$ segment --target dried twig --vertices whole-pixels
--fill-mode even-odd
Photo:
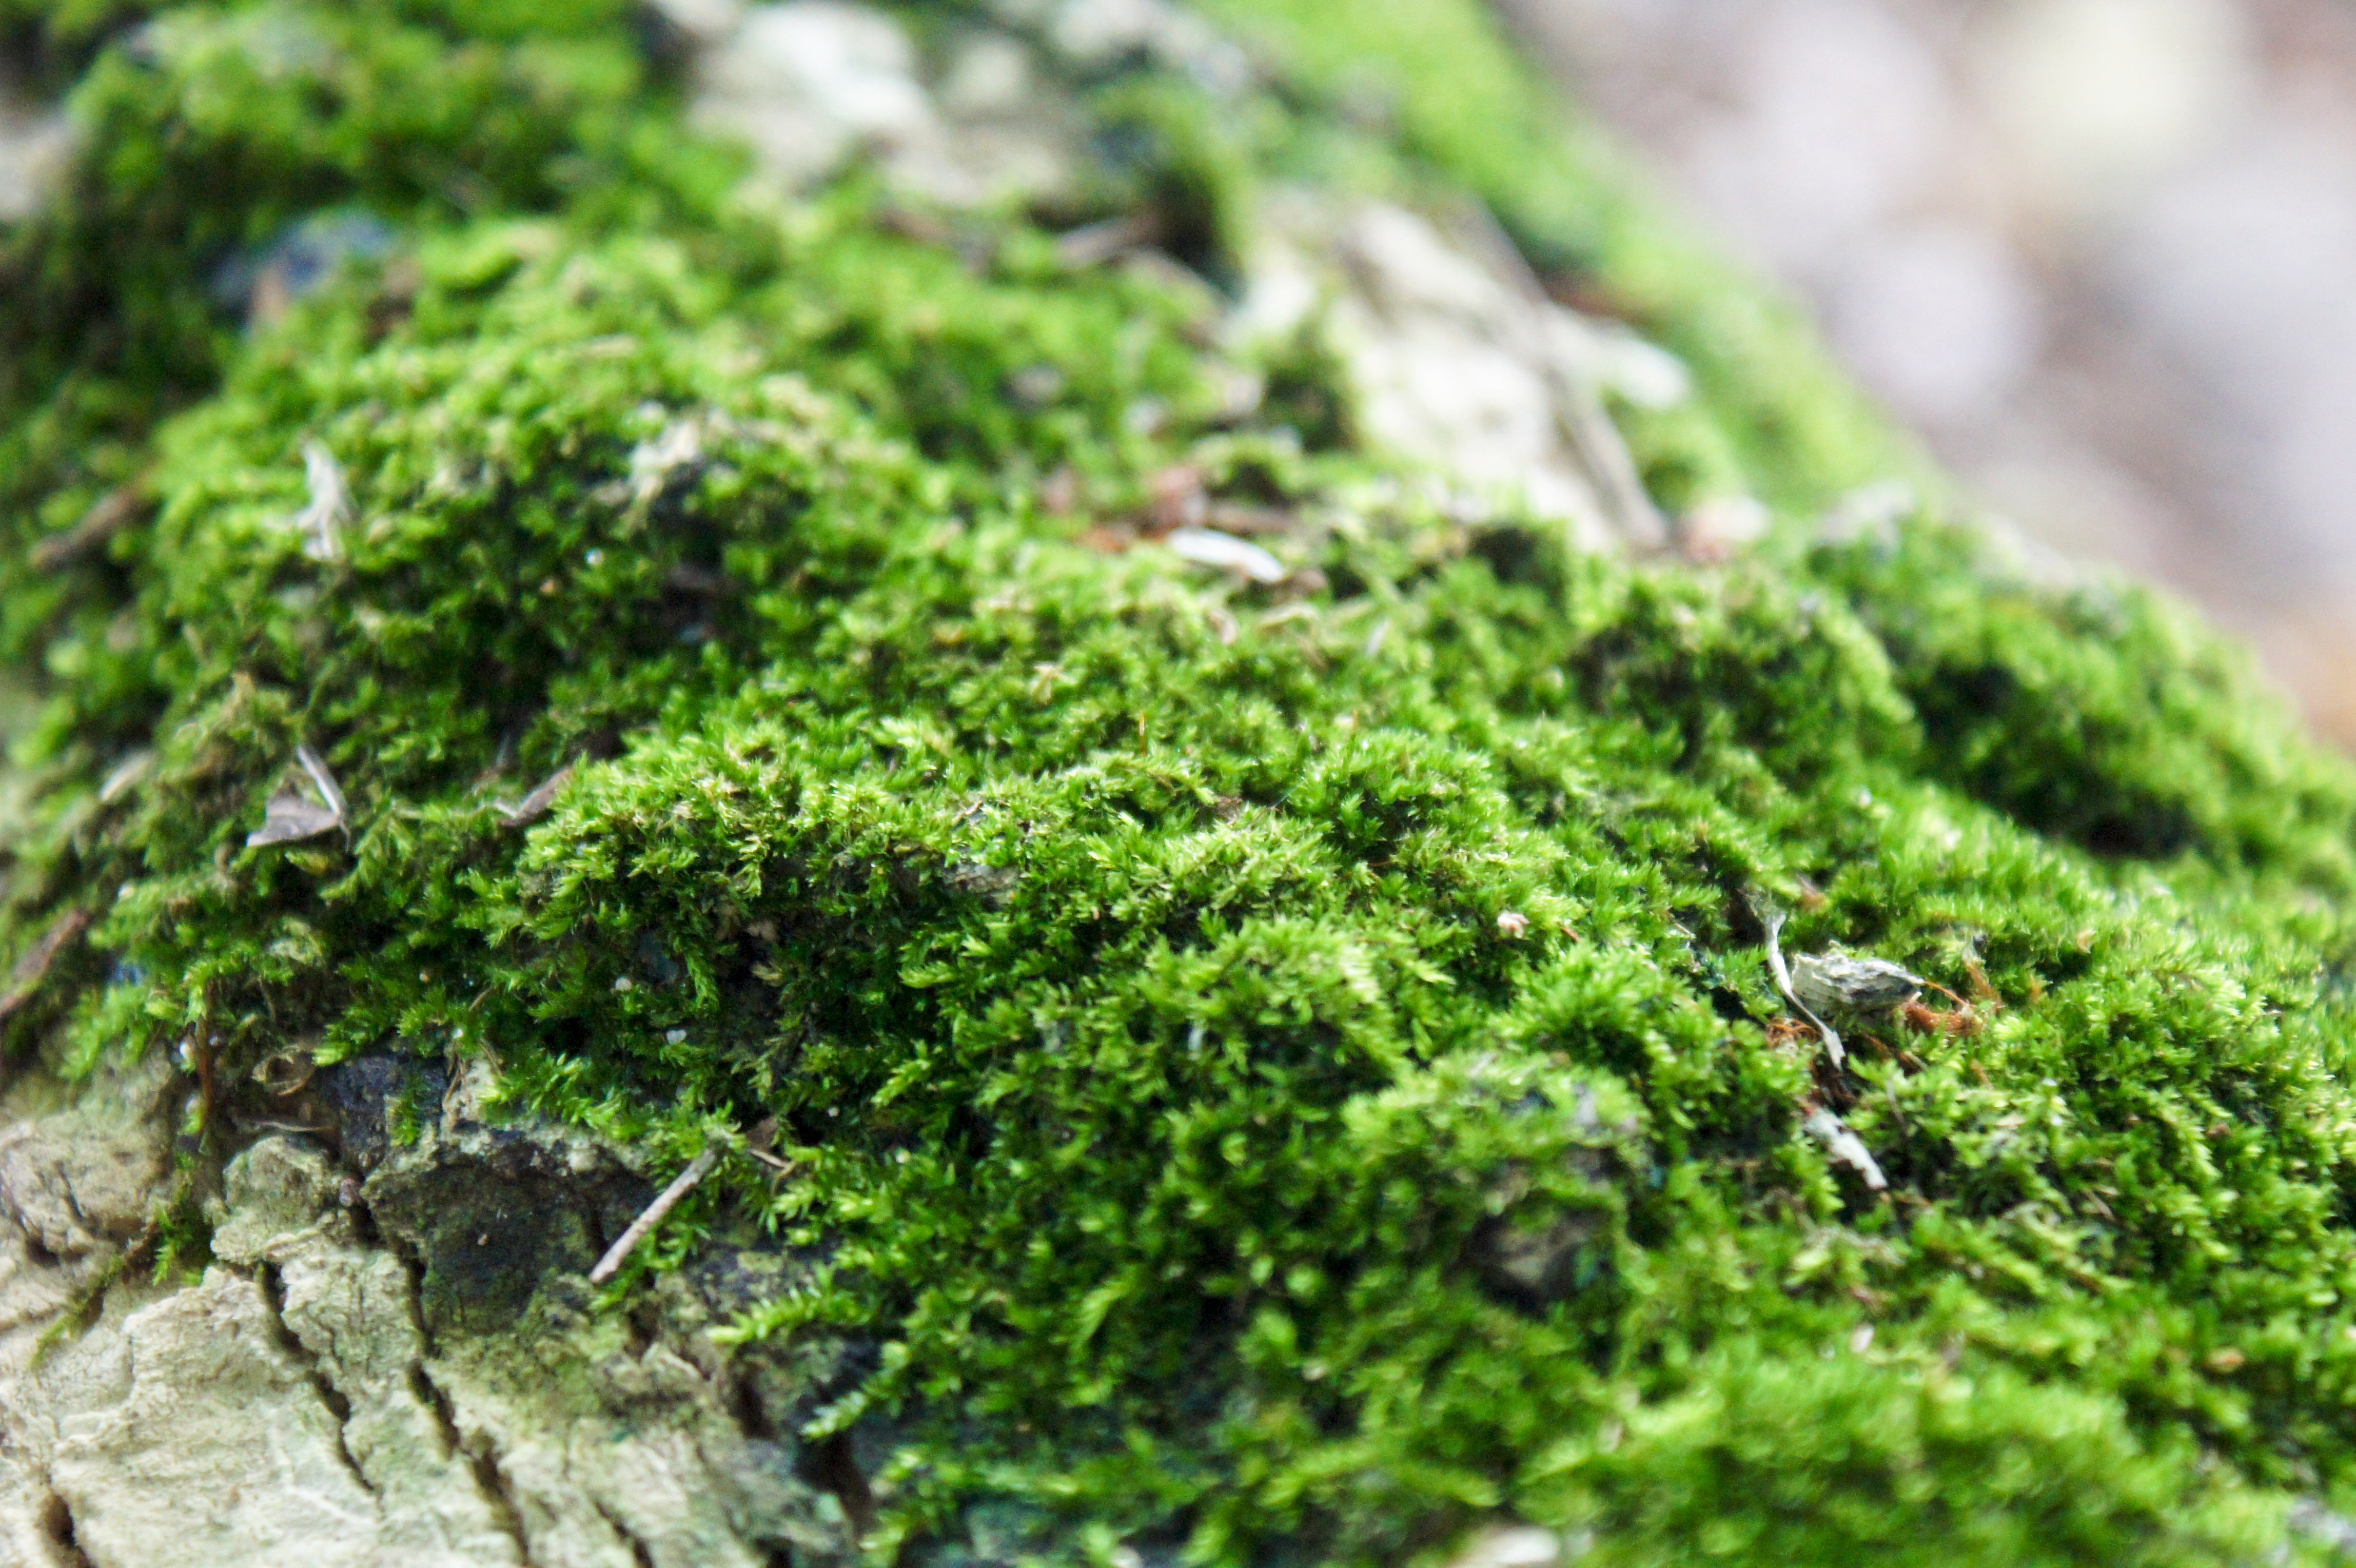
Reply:
[[[592,1284],[603,1284],[613,1277],[642,1241],[716,1165],[723,1151],[723,1145],[712,1142],[648,1206],[602,1256],[588,1275]]]
[[[348,821],[347,801],[334,777],[321,758],[306,745],[297,745],[296,759],[320,791],[324,800],[335,813],[339,824]]]
[[[505,826],[512,828],[527,825],[545,814],[575,772],[576,764],[567,763],[536,787],[513,807],[501,809],[501,820]]]
[[[112,805],[143,779],[154,764],[155,753],[149,749],[140,749],[133,752],[119,761],[102,781],[98,794],[101,805]]]
[[[5,1022],[27,1004],[37,993],[59,953],[86,929],[91,921],[88,912],[75,908],[59,917],[31,950],[21,958],[9,977],[12,983],[5,996],[0,996],[0,1023]]]
[[[1169,534],[1163,542],[1173,552],[1191,562],[1236,572],[1258,584],[1280,583],[1288,575],[1288,569],[1268,550],[1226,533],[1205,528],[1182,528]]]
[[[1887,1181],[1869,1150],[1851,1129],[1830,1110],[1819,1107],[1804,1121],[1802,1129],[1823,1144],[1833,1159],[1857,1170],[1868,1187],[1877,1192],[1887,1190]]]
[[[1156,242],[1162,228],[1158,215],[1146,211],[1120,216],[1065,232],[1055,242],[1057,259],[1065,267],[1077,271],[1097,267],[1128,252]]]
[[[99,549],[139,516],[148,504],[148,499],[137,484],[130,484],[110,490],[91,507],[70,528],[41,539],[28,551],[27,561],[36,572],[46,574],[64,568]]]
[[[1940,1013],[1918,1001],[1910,1002],[1902,1007],[1901,1014],[1907,1023],[1920,1031],[1956,1036],[1978,1034],[1984,1026],[1984,1020],[1976,1007],[1944,986],[1926,981],[1927,985],[1948,998],[1954,1005],[1951,1011]]]

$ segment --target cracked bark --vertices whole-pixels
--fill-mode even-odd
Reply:
[[[71,1568],[96,1568],[91,1559],[79,1544],[71,1509],[64,1498],[52,1489],[48,1495],[41,1510],[42,1529],[59,1557]]]
[[[636,1568],[655,1568],[653,1556],[646,1541],[633,1530],[609,1507],[600,1504],[596,1507],[598,1514],[614,1531],[630,1549]]]
[[[342,1463],[363,1490],[375,1498],[378,1489],[353,1454],[349,1445],[349,1428],[352,1419],[352,1403],[332,1382],[317,1359],[286,1321],[285,1291],[282,1270],[265,1262],[257,1272],[256,1282],[270,1310],[274,1334],[282,1348],[303,1368],[320,1402],[335,1423],[335,1448]]]
[[[37,1370],[30,1346],[72,1298],[55,1286],[0,1337],[0,1454],[21,1451],[37,1463],[17,1502],[0,1466],[0,1560],[80,1568],[243,1568],[258,1538],[309,1568],[573,1568],[851,1567],[855,1556],[844,1520],[873,1518],[865,1508],[824,1504],[801,1447],[767,1412],[809,1406],[816,1384],[790,1380],[765,1407],[749,1362],[708,1339],[730,1308],[669,1280],[624,1314],[596,1314],[582,1274],[593,1254],[581,1214],[641,1205],[645,1186],[574,1133],[535,1128],[433,1133],[376,1171],[368,1201],[355,1201],[358,1174],[311,1138],[266,1136],[231,1159],[216,1186],[216,1266],[199,1282],[157,1280],[126,1270]],[[16,1249],[0,1295],[111,1265],[114,1251],[45,1264],[10,1206],[0,1202],[0,1244]],[[85,1144],[79,1123],[59,1124],[57,1147]],[[477,1244],[503,1222],[505,1249]],[[83,1208],[120,1234],[123,1219]],[[776,1272],[783,1259],[735,1265]]]
[[[873,1532],[878,1521],[878,1510],[873,1489],[859,1466],[850,1434],[838,1432],[822,1440],[812,1451],[813,1479],[837,1499],[851,1525],[854,1538],[863,1540]]]
[[[447,1395],[434,1380],[423,1361],[412,1361],[407,1373],[412,1394],[434,1414],[443,1458],[448,1458],[467,1453],[465,1440],[456,1423],[452,1404]]]
[[[460,1450],[467,1458],[478,1489],[503,1533],[513,1543],[519,1562],[526,1568],[537,1568],[522,1516],[511,1493],[509,1480],[498,1463],[495,1445],[486,1434],[471,1445],[461,1444]],[[455,1433],[455,1422],[450,1430]]]
[[[372,1211],[364,1200],[350,1204],[358,1232],[371,1243],[384,1248],[401,1262],[406,1285],[403,1295],[422,1355],[409,1363],[406,1375],[412,1394],[432,1412],[444,1457],[463,1457],[477,1489],[503,1535],[511,1542],[521,1568],[536,1568],[530,1537],[507,1477],[498,1462],[496,1444],[486,1432],[470,1442],[459,1424],[453,1398],[434,1377],[428,1363],[436,1356],[436,1337],[423,1307],[427,1266],[423,1255],[377,1228]]]

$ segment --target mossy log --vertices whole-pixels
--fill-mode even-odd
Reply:
[[[0,783],[0,1563],[96,1568],[1418,1563],[2228,1564],[2324,1561],[2356,1540],[2355,769],[2310,743],[2235,649],[2147,591],[2057,565],[1970,515],[1758,289],[1661,218],[1471,0],[937,0],[893,5],[275,0],[210,6],[0,0],[0,38],[74,125],[63,183],[0,240],[0,639],[10,752]],[[627,1251],[615,1245],[667,1185],[685,1195]]]

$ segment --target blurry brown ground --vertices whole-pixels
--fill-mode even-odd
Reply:
[[[2356,746],[2356,9],[2342,0],[1499,0],[1596,111],[1659,170],[1697,212],[1813,306],[1839,353],[1996,510],[2069,553],[2115,564],[2182,591],[2251,640],[2328,734]]]

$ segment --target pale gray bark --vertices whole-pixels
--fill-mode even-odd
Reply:
[[[217,1568],[260,1563],[369,1568],[741,1568],[848,1562],[862,1487],[847,1444],[812,1453],[790,1435],[853,1369],[847,1347],[799,1348],[795,1359],[721,1350],[709,1333],[734,1307],[776,1288],[792,1260],[719,1249],[624,1312],[593,1314],[584,1271],[650,1189],[612,1146],[542,1123],[488,1128],[455,1118],[402,1148],[381,1136],[386,1099],[364,1091],[388,1063],[338,1069],[359,1122],[323,1137],[270,1133],[230,1162],[215,1208],[215,1261],[199,1278],[157,1282],[130,1270],[98,1299],[86,1324],[59,1323],[171,1194],[170,1137],[186,1084],[160,1069],[109,1076],[64,1105],[55,1086],[22,1085],[8,1098],[0,1164],[0,1563],[66,1568]]]

